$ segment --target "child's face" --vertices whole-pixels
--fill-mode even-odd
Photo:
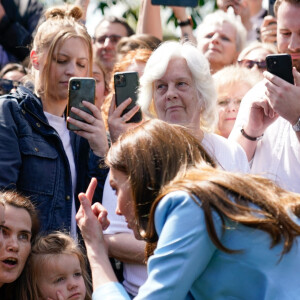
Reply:
[[[63,299],[84,300],[86,293],[86,287],[82,275],[82,271],[80,265],[79,259],[76,255],[60,254],[51,257],[44,263],[39,273],[37,285],[41,295],[41,299],[46,299],[50,298],[56,300],[58,299],[57,292],[59,291],[63,298]]]

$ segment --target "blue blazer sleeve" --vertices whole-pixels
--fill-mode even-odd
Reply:
[[[160,202],[155,212],[155,223],[157,232],[159,236],[158,244],[153,256],[151,256],[148,262],[148,278],[144,285],[140,288],[139,293],[136,299],[158,299],[162,300],[177,299],[187,299],[190,290],[194,282],[204,271],[216,249],[211,241],[206,229],[203,212],[200,206],[185,192],[177,191],[166,195]]]
[[[186,192],[176,191],[165,196],[158,205],[155,212],[155,224],[159,239],[157,247],[154,253],[150,258],[148,262],[148,279],[140,289],[138,295],[133,299],[138,300],[145,299],[149,300],[192,299],[190,291],[196,279],[200,277],[209,263],[216,250],[207,232],[202,209]],[[98,288],[94,293],[93,300],[115,299],[122,300],[126,300],[129,298],[123,288],[116,283],[109,283]],[[220,220],[216,218],[215,224],[218,234],[221,234]]]

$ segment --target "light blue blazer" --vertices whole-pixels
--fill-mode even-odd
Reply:
[[[140,289],[138,295],[133,299],[162,300],[186,300],[190,299],[205,300],[285,300],[300,299],[300,250],[297,242],[290,251],[280,261],[280,256],[282,249],[282,244],[270,249],[271,240],[268,234],[262,231],[234,223],[226,219],[226,229],[223,233],[221,221],[218,215],[214,214],[215,227],[222,243],[230,249],[243,250],[240,254],[227,254],[217,249],[211,241],[207,232],[205,222],[203,210],[186,192],[176,191],[165,196],[159,203],[155,212],[155,224],[159,239],[158,244],[153,256],[148,260],[148,279]],[[93,294],[93,300],[115,300],[130,299],[122,285],[118,283],[108,283],[97,288]]]

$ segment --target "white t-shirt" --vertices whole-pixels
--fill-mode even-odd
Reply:
[[[75,192],[76,180],[77,177],[75,165],[73,152],[71,142],[69,130],[67,129],[66,124],[65,118],[63,117],[56,116],[46,112],[44,112],[44,113],[47,118],[49,123],[57,132],[63,144],[63,146],[69,162],[72,180],[72,202],[71,225],[71,229],[70,233],[73,238],[76,239],[77,227],[75,216],[76,215],[75,200],[74,196]]]
[[[296,135],[290,123],[282,117],[280,117],[267,128],[262,139],[258,142],[254,156],[252,160],[251,173],[258,174],[268,178],[274,181],[282,187],[293,192],[300,193],[300,144]],[[234,141],[240,133],[242,126],[247,122],[249,113],[249,107],[253,100],[264,96],[264,86],[263,82],[260,82],[247,93],[242,101],[235,124],[229,139]]]
[[[207,152],[211,155],[222,168],[229,171],[237,171],[245,173],[250,171],[248,161],[245,152],[239,144],[235,142],[230,142],[222,136],[210,133],[205,133],[202,143]],[[123,232],[132,233],[132,230],[128,228],[124,217],[115,214],[117,202],[117,198],[114,191],[111,188],[109,184],[109,175],[108,173],[104,188],[102,203],[108,212],[108,216],[110,221],[110,225],[104,234],[114,234]],[[123,271],[124,279],[123,285],[128,292],[133,295],[137,295],[139,287],[144,283],[147,278],[147,270],[145,265],[137,264],[131,264],[123,263],[124,273]]]

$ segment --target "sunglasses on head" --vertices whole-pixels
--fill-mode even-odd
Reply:
[[[265,60],[261,61],[257,61],[245,59],[242,60],[239,60],[238,63],[240,65],[246,67],[250,69],[254,67],[256,64],[259,69],[266,69],[267,65],[266,67],[266,62]]]
[[[0,93],[1,95],[6,94],[8,94],[13,88],[17,88],[20,84],[21,86],[21,82],[15,80],[11,80],[0,78]]]

